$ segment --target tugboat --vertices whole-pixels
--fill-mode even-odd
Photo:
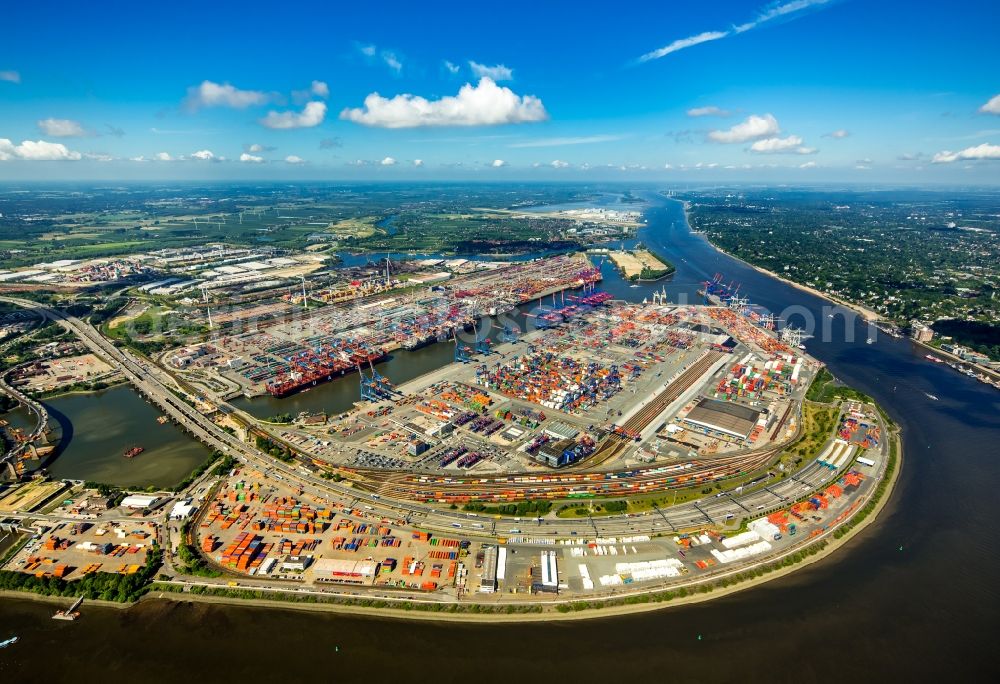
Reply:
[[[138,446],[134,446],[124,452],[124,457],[130,459],[140,454],[144,451],[144,447]]]

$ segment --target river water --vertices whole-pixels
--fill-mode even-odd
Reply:
[[[100,392],[62,395],[45,401],[54,428],[50,437],[53,443],[58,443],[58,456],[46,467],[53,477],[80,480],[90,480],[125,487],[171,487],[180,481],[209,456],[209,449],[173,424],[159,424],[156,420],[161,414],[130,386],[120,385]],[[34,427],[33,419],[20,409],[4,416],[14,425],[29,431]],[[131,459],[124,458],[124,452],[134,446],[142,446],[145,451]]]
[[[526,625],[423,623],[242,607],[150,602],[126,611],[86,608],[78,624],[49,621],[50,607],[25,601],[0,598],[0,638],[17,633],[22,642],[0,652],[1,681],[104,681],[122,674],[143,681],[176,681],[193,676],[221,681],[247,680],[273,673],[341,682],[387,678],[420,681],[507,681],[515,677],[583,681],[733,681],[772,682],[986,680],[1000,673],[992,648],[1000,629],[1000,530],[993,517],[1000,467],[1000,392],[925,359],[908,341],[879,336],[867,346],[868,326],[823,315],[824,301],[779,282],[721,254],[688,230],[679,203],[657,199],[648,210],[649,226],[639,237],[678,267],[670,281],[633,289],[610,276],[605,289],[638,300],[664,285],[674,301],[683,294],[695,301],[699,282],[717,272],[744,284],[741,291],[776,313],[794,304],[832,326],[828,340],[821,334],[805,343],[843,381],[873,395],[903,428],[905,460],[896,492],[880,518],[831,559],[754,589],[705,603],[630,616],[576,622]]]

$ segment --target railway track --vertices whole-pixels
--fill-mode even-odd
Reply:
[[[688,368],[649,403],[638,412],[627,420],[622,427],[627,434],[639,434],[674,401],[690,388],[715,362],[724,355],[720,352],[709,351]]]
[[[351,469],[352,474],[359,476],[357,485],[384,496],[450,503],[473,501],[510,502],[532,499],[555,499],[579,496],[611,496],[644,494],[713,482],[760,469],[770,462],[777,450],[772,450],[734,456],[697,459],[672,464],[617,471],[574,473],[567,472],[538,475],[516,475],[481,477],[467,477],[421,476],[407,473],[379,471],[370,469]]]
[[[463,473],[454,476],[430,475],[353,468],[349,471],[359,479],[358,485],[381,495],[439,502],[490,501],[517,501],[532,498],[548,499],[595,495],[623,495],[652,492],[716,481],[761,468],[771,460],[775,450],[692,460],[680,463],[617,471],[597,471],[593,469],[617,457],[629,447],[631,440],[621,435],[610,435],[597,451],[579,467],[540,475],[527,474],[479,477]],[[707,352],[672,382],[646,406],[627,420],[623,427],[630,434],[638,434],[647,427],[671,404],[692,387],[723,354],[719,352]]]

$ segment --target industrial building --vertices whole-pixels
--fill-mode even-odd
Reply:
[[[316,581],[323,582],[332,582],[365,585],[371,585],[376,575],[378,564],[371,560],[345,560],[326,558],[320,558],[311,567]]]
[[[538,566],[532,569],[532,584],[531,588],[533,593],[545,592],[546,593],[557,593],[559,588],[558,577],[558,571],[555,551],[542,551],[540,555],[540,561]]]
[[[684,419],[685,423],[704,428],[742,439],[747,439],[760,418],[762,411],[733,402],[721,401],[707,398],[700,400]]]
[[[199,508],[189,500],[185,500],[176,502],[169,513],[169,520],[186,520]]]
[[[484,549],[484,557],[479,589],[479,593],[493,593],[497,591],[498,585],[499,552],[497,546],[489,546]],[[504,563],[506,559],[506,549],[502,549],[504,552]]]
[[[575,461],[577,456],[577,443],[574,439],[568,438],[550,442],[541,446],[534,455],[535,459],[551,467],[560,467],[571,463]]]
[[[121,501],[120,506],[124,508],[135,509],[144,509],[153,506],[159,499],[159,497],[154,495],[133,494],[128,496],[127,496]]]

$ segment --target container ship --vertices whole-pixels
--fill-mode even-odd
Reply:
[[[724,304],[737,295],[740,285],[732,283],[728,284],[724,282],[722,274],[718,273],[714,275],[712,280],[704,282],[702,288],[697,291],[697,294],[706,297],[707,300],[713,304],[718,305]]]
[[[337,348],[327,344],[313,352],[303,352],[287,359],[291,370],[286,373],[281,373],[266,385],[267,391],[276,398],[281,398],[340,376],[357,369],[363,365],[376,363],[385,360],[387,355],[383,348],[358,346],[353,348]]]

